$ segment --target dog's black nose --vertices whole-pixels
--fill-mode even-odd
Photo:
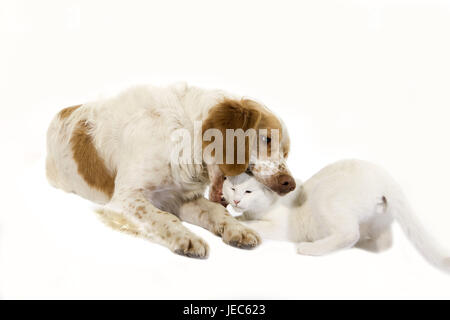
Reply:
[[[295,180],[289,175],[287,174],[282,174],[277,177],[278,185],[277,191],[282,194],[284,194],[294,190],[296,186]]]

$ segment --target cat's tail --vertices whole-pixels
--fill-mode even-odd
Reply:
[[[392,210],[392,214],[403,230],[405,234],[415,247],[423,256],[431,264],[443,271],[450,273],[450,254],[443,249],[424,228],[414,213],[402,191],[396,188],[395,192],[391,194],[392,198],[387,200],[388,202],[388,210]]]

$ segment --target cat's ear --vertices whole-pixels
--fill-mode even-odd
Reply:
[[[239,175],[247,170],[249,163],[251,145],[250,144],[250,137],[246,136],[245,139],[245,162],[240,164],[238,162],[238,151],[237,140],[234,135],[232,138],[235,141],[227,141],[234,144],[234,156],[232,164],[226,164],[226,152],[227,140],[226,129],[232,129],[234,130],[241,129],[245,132],[249,129],[256,129],[261,119],[261,112],[258,110],[250,103],[245,103],[245,100],[235,100],[227,99],[212,108],[202,126],[202,134],[203,136],[208,129],[216,129],[221,132],[223,140],[223,150],[222,159],[216,159],[219,163],[218,165],[223,174],[229,176]],[[203,138],[203,150],[214,141],[205,141]],[[217,157],[214,153],[212,156]]]

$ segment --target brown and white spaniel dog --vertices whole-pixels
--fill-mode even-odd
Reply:
[[[280,194],[288,193],[295,188],[295,182],[288,171],[285,161],[289,151],[289,137],[286,129],[280,120],[264,106],[254,101],[242,99],[218,90],[205,90],[180,83],[166,88],[143,86],[130,89],[115,97],[66,108],[59,112],[50,124],[47,137],[48,153],[46,167],[48,179],[52,185],[103,205],[102,212],[106,218],[124,227],[131,232],[166,246],[176,253],[191,257],[206,258],[209,250],[207,243],[181,224],[181,220],[201,226],[222,237],[224,242],[240,248],[253,248],[261,242],[258,234],[237,222],[219,202],[222,182],[225,175],[234,176],[246,171],[251,173],[266,186]],[[237,138],[228,135],[229,129],[246,131],[253,128],[256,132],[256,140],[248,136],[244,139],[244,152],[240,160]],[[207,185],[211,183],[210,201],[203,196]],[[229,145],[234,146],[230,158],[227,152]],[[211,151],[207,162],[203,157],[206,151]],[[185,139],[176,139],[180,132]],[[173,150],[184,150],[182,155]],[[202,140],[196,144],[197,135]],[[265,148],[268,152],[259,152]]]

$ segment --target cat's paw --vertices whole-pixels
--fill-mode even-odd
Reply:
[[[319,249],[316,245],[310,242],[301,242],[296,245],[296,252],[299,254],[303,255],[316,256],[320,256],[324,254],[326,254]]]

